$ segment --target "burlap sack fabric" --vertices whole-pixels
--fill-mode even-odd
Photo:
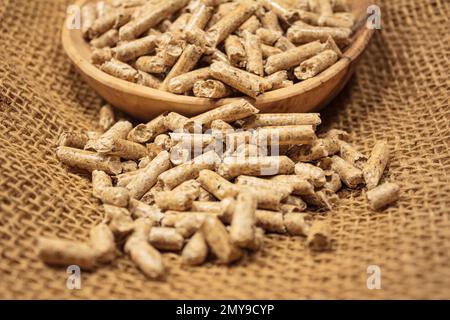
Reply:
[[[262,251],[229,268],[210,264],[197,268],[182,267],[177,255],[165,254],[165,261],[169,268],[166,282],[154,282],[146,279],[127,258],[123,257],[91,274],[82,273],[82,290],[71,291],[66,288],[66,270],[48,268],[36,258],[35,238],[42,235],[82,240],[87,239],[89,228],[101,220],[100,203],[91,196],[91,185],[88,178],[69,172],[56,160],[54,144],[59,134],[65,130],[98,130],[96,115],[103,101],[79,77],[64,54],[60,42],[60,31],[68,1],[44,0],[2,0],[0,6],[0,104],[1,108],[0,125],[0,298],[70,298],[229,299],[378,298],[450,298],[450,137],[449,78],[450,60],[449,23],[450,2],[446,0],[411,0],[385,1],[382,5],[383,23],[382,30],[376,34],[352,82],[332,105],[324,111],[325,122],[324,129],[337,128],[351,131],[355,141],[367,154],[376,139],[388,138],[394,153],[387,178],[398,182],[402,189],[402,197],[398,204],[381,213],[371,213],[361,192],[344,194],[340,207],[328,216],[333,227],[334,239],[334,252],[317,255],[308,253],[302,239],[271,235],[266,241]],[[381,290],[368,290],[366,283],[369,264],[381,267]]]

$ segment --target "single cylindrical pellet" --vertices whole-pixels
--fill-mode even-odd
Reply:
[[[190,194],[181,192],[173,191],[164,191],[162,192],[156,193],[155,197],[155,201],[159,208],[163,210],[167,210],[184,211],[190,210],[194,199]]]
[[[196,212],[208,212],[212,213],[212,212],[220,214],[225,209],[222,203],[223,202],[211,201],[202,201],[198,200],[200,201],[194,201],[192,206],[192,210]]]
[[[244,99],[240,99],[236,101],[211,110],[190,119],[185,125],[185,129],[194,129],[195,126],[209,127],[213,120],[222,120],[226,122],[231,122],[246,118],[252,115],[259,113],[259,110],[257,109]]]
[[[134,219],[144,218],[152,222],[152,225],[157,226],[155,225],[160,225],[161,221],[165,216],[160,209],[155,206],[149,205],[143,202],[139,201],[135,199],[130,199],[129,208],[128,206],[129,211]]]
[[[95,6],[93,3],[89,3],[85,5],[84,5],[81,10],[81,29],[82,33],[85,38],[88,38],[88,32],[91,27],[97,18],[97,14]]]
[[[238,36],[232,35],[231,35],[226,39],[225,44],[225,51],[228,57],[228,59],[232,66],[240,68],[244,68],[246,66],[247,58],[246,52],[241,40]]]
[[[220,119],[219,119],[212,121],[210,127],[211,125],[211,129],[213,132],[214,135],[214,131],[222,131],[220,132],[226,131],[230,131],[234,130],[233,126],[226,122]]]
[[[202,232],[197,232],[189,241],[186,245],[182,252],[182,259],[184,264],[195,266],[200,265],[204,263],[207,257],[208,253],[208,247],[205,239]]]
[[[155,89],[157,89],[159,88],[161,84],[161,80],[158,78],[150,74],[139,70],[138,72],[138,76],[137,81],[136,83],[141,85]]]
[[[227,2],[221,3],[218,5],[213,7],[216,7],[216,11],[211,18],[207,25],[206,30],[208,30],[224,17],[225,15],[231,11],[236,9],[239,5],[239,2],[233,2]]]
[[[220,263],[229,264],[241,258],[242,256],[242,252],[237,246],[233,244],[227,231],[224,225],[216,218],[212,217],[208,217],[203,224],[201,229],[207,243],[211,250],[218,259]]]
[[[165,270],[161,254],[152,246],[148,242],[148,236],[152,225],[142,218],[136,221],[137,225],[132,235],[128,239],[125,245],[125,252],[129,254],[131,259],[145,275],[153,279],[161,278],[164,274]]]
[[[244,36],[245,32],[248,32],[254,34],[261,26],[261,24],[259,20],[256,16],[252,16],[244,22],[238,29],[236,32],[236,34],[242,37]]]
[[[94,197],[99,198],[100,198],[102,193],[105,188],[111,187],[113,186],[111,177],[109,175],[102,171],[94,170],[92,173],[92,177],[93,193]]]
[[[357,188],[357,186],[364,183],[363,172],[359,169],[355,167],[341,158],[337,156],[332,156],[332,169],[337,173],[338,173],[341,178],[342,182],[350,188]]]
[[[287,51],[270,57],[268,59],[265,68],[265,72],[270,75],[278,71],[289,70],[290,68],[298,66],[299,64],[324,50],[324,45],[318,41],[314,41]]]
[[[47,264],[52,265],[67,267],[71,265],[75,265],[85,270],[90,270],[96,267],[96,256],[97,252],[88,244],[84,243],[66,240],[56,239],[40,238],[38,241],[38,254],[41,260]]]
[[[333,171],[325,171],[326,182],[324,186],[324,188],[336,193],[337,192],[342,188],[342,183],[339,175]]]
[[[105,47],[106,48],[98,49],[94,48],[92,51],[91,56],[91,62],[95,65],[99,66],[106,62],[111,60],[113,56],[113,53],[111,48]]]
[[[158,37],[156,36],[147,36],[140,39],[128,42],[123,44],[119,46],[114,49],[115,56],[114,56],[117,60],[124,61],[129,61],[135,59],[139,57],[153,53],[156,48]]]
[[[291,195],[292,196],[288,196],[283,202],[282,206],[285,205],[289,206],[288,207],[284,207],[288,209],[288,212],[302,212],[306,210],[307,206],[307,205],[300,197]],[[291,207],[291,208],[287,208],[289,207]]]
[[[216,213],[208,212],[209,213],[201,212],[185,212],[180,215],[178,220],[176,221],[175,226],[177,232],[181,234],[185,239],[189,238],[200,229],[200,228],[207,216],[211,215],[217,215]]]
[[[132,160],[129,160],[122,163],[123,172],[125,173],[129,172],[133,172],[137,170],[138,168],[138,166],[136,162]]]
[[[240,144],[236,149],[236,151],[230,156],[237,157],[251,157],[264,156],[268,154],[263,150],[265,149],[253,144]]]
[[[324,221],[318,221],[314,221],[309,231],[307,241],[307,245],[311,250],[316,251],[328,251],[331,247],[331,231],[328,222]]]
[[[134,142],[139,143],[146,143],[153,140],[157,136],[167,131],[165,115],[167,114],[162,114],[146,124],[141,124],[137,126],[129,132],[127,139]]]
[[[292,189],[292,194],[295,195],[302,196],[309,195],[314,192],[314,186],[306,177],[299,175],[279,175],[269,179],[275,183],[291,187]],[[317,182],[321,182],[323,181],[319,178]],[[319,184],[321,183],[316,183]]]
[[[235,197],[239,192],[239,187],[226,180],[216,173],[212,171],[208,170],[202,170],[199,175],[198,180],[201,184],[203,188],[215,196],[217,199],[222,200],[231,197]]]
[[[129,193],[127,189],[122,187],[106,187],[101,191],[100,196],[101,201],[105,204],[111,205],[119,207],[127,207],[129,202],[130,197]]]
[[[222,42],[241,25],[253,14],[257,7],[256,3],[249,2],[241,2],[238,7],[227,14],[208,30],[207,35],[212,47],[215,47]]]
[[[139,174],[143,172],[142,168],[133,172],[128,172],[120,174],[115,177],[117,187],[125,187]]]
[[[183,94],[192,90],[196,82],[208,79],[210,76],[209,68],[202,68],[192,71],[188,72],[173,78],[170,80],[167,86],[168,91],[177,94]]]
[[[197,81],[194,85],[193,92],[196,97],[208,98],[213,99],[219,99],[223,98],[228,97],[232,94],[232,90],[226,85],[220,81],[216,80],[207,80],[205,81]]]
[[[118,28],[130,21],[131,17],[131,13],[129,10],[119,9],[117,10],[112,10],[104,15],[96,19],[91,26],[88,31],[89,37],[92,39],[97,37],[114,28]]]
[[[217,62],[222,62],[226,64],[230,64],[230,62],[228,59],[227,55],[225,54],[221,51],[217,49],[208,49],[208,50],[207,54],[204,55],[201,61],[203,63],[209,64],[209,65],[214,63]]]
[[[269,11],[265,13],[264,14],[261,19],[261,22],[264,28],[266,28],[272,31],[279,32],[283,32],[283,30],[280,25],[278,18],[278,17],[273,11]]]
[[[90,140],[85,147],[86,150],[94,150],[101,153],[105,153],[111,151],[113,147],[114,141],[120,139],[125,139],[132,128],[132,124],[127,121],[118,121],[110,128],[98,138]]]
[[[295,166],[295,174],[300,177],[311,182],[316,187],[322,187],[326,182],[325,174],[323,170],[320,168],[311,164],[303,163],[297,163]]]
[[[306,80],[311,78],[315,76],[328,68],[334,64],[335,64],[338,59],[338,56],[335,51],[330,50],[326,50],[311,58],[301,63],[299,67],[297,67],[294,71],[295,76],[300,80]]]
[[[104,152],[98,152],[101,154],[112,156],[116,156],[124,159],[131,160],[137,160],[147,156],[148,152],[147,148],[140,144],[123,139],[118,139],[113,141],[112,145],[111,150]]]
[[[94,39],[90,42],[90,45],[95,48],[100,49],[107,47],[115,47],[119,39],[118,32],[117,30],[113,29],[108,31],[99,37]]]
[[[364,166],[367,160],[367,157],[354,148],[353,146],[343,141],[339,141],[340,151],[340,155],[342,159],[343,159],[354,166],[359,169],[363,169]]]
[[[362,169],[367,188],[370,190],[378,186],[389,160],[389,147],[387,141],[380,141],[376,143],[373,149],[370,157],[367,162]]]
[[[261,46],[261,41],[259,36],[250,33],[246,31],[244,34],[244,46],[246,53],[246,70],[251,73],[255,74],[262,77],[264,74],[263,56]]]
[[[316,138],[315,131],[312,126],[308,125],[295,125],[293,126],[286,126],[274,127],[260,128],[255,132],[254,137],[258,143],[266,143],[267,146],[271,146],[275,145],[282,146],[286,146],[304,144],[312,144]]]
[[[235,179],[235,183],[239,185],[253,187],[256,189],[264,188],[265,189],[272,189],[272,193],[282,193],[284,198],[290,195],[293,191],[293,185],[285,185],[281,182],[279,183],[273,180],[257,178],[258,177],[246,176],[242,175]]]
[[[275,47],[279,49],[283,52],[296,48],[296,47],[290,40],[283,36],[278,39],[279,40],[275,43]]]
[[[180,14],[176,20],[172,23],[171,23],[166,32],[182,32],[183,30],[187,30],[189,21],[191,20],[192,16],[192,14],[186,12],[181,14]]]
[[[282,50],[279,49],[275,47],[263,44],[262,43],[261,48],[264,60],[270,57],[271,56],[276,55],[282,53]],[[271,88],[274,89],[276,88]]]
[[[110,228],[106,224],[102,223],[91,229],[90,234],[90,244],[92,245],[92,249],[96,252],[97,260],[103,263],[109,263],[115,258],[116,254],[116,248],[115,244],[114,235]]]
[[[113,108],[108,104],[106,104],[100,109],[99,114],[99,124],[102,128],[105,132],[106,131],[112,127],[112,126],[115,122],[115,116]]]
[[[150,244],[156,248],[160,250],[174,251],[178,251],[182,249],[184,244],[184,240],[182,236],[173,228],[161,227],[153,227],[150,231],[149,240]]]
[[[309,218],[307,215],[299,213],[289,213],[284,215],[284,222],[287,232],[292,235],[297,236],[306,236],[309,234],[309,230],[311,226],[310,223]]]
[[[341,50],[332,37],[328,37],[328,39],[325,44],[325,49],[327,50],[331,50],[335,52],[337,54],[338,58],[341,58],[343,55]]]
[[[157,136],[156,136],[154,140],[154,144],[157,146],[158,146],[164,150],[168,151],[176,144],[172,140],[170,136],[166,134],[161,134]]]
[[[318,40],[324,42],[331,36],[335,42],[339,45],[346,45],[350,42],[350,38],[352,33],[351,29],[345,28],[318,27],[305,27],[297,25],[291,27],[287,32],[287,36],[289,40],[296,44],[300,44],[307,43]]]
[[[184,127],[185,124],[189,119],[177,113],[173,112],[171,112],[165,117],[164,122],[166,127],[170,130],[175,132],[176,131],[181,131]]]
[[[192,14],[186,26],[185,25],[185,30],[191,30],[196,28],[203,29],[205,28],[208,22],[212,16],[214,12],[214,8],[205,4],[201,3]]]
[[[222,62],[216,62],[211,65],[211,76],[223,82],[233,88],[251,97],[255,98],[259,95],[271,89],[271,85],[268,81],[263,78],[248,72],[244,71]]]
[[[262,43],[268,45],[273,46],[283,34],[282,32],[273,31],[268,29],[262,28],[261,28],[256,31],[256,36],[258,36],[261,42]]]
[[[281,19],[289,23],[293,23],[299,19],[299,15],[297,10],[291,9],[288,8],[278,1],[274,0],[262,0],[262,3],[264,7],[268,10],[272,11]]]
[[[205,147],[215,144],[215,136],[211,134],[191,133],[170,133],[171,140],[175,144],[182,144],[182,146],[190,151],[198,151],[194,148],[202,149],[200,151]]]
[[[139,199],[156,184],[159,175],[164,172],[170,168],[170,157],[168,151],[163,151],[145,168],[142,174],[138,175],[127,185],[127,189],[130,191],[130,195],[132,198]]]
[[[310,125],[315,127],[321,125],[321,119],[320,114],[316,113],[294,114],[263,114],[261,113],[248,118],[244,120],[241,126],[244,130],[252,129],[262,127],[286,126],[303,125]]]
[[[294,172],[295,164],[288,158],[284,156],[280,156],[276,157],[251,157],[244,159],[231,157],[224,159],[223,163],[219,166],[218,171],[219,174],[228,178],[236,177],[241,175],[260,176],[270,176],[278,174],[290,174]]]
[[[180,57],[169,73],[166,77],[160,89],[162,90],[166,90],[169,82],[174,78],[190,71],[193,70],[196,65],[200,59],[204,52],[204,48],[202,48],[196,45],[187,45]]]
[[[267,211],[261,210],[257,210],[255,214],[256,220],[256,225],[261,228],[269,232],[282,234],[286,233],[286,228],[284,222],[283,214],[279,212]]]
[[[185,164],[175,167],[160,175],[158,180],[164,188],[166,190],[171,190],[187,180],[195,179],[198,177],[201,170],[205,170],[207,169],[214,170],[216,165],[220,160],[219,156],[213,151],[208,152],[195,158],[191,161]]]
[[[312,145],[300,145],[292,147],[288,152],[287,155],[288,156],[295,161],[300,162],[311,162],[319,160],[326,157],[334,155],[339,152],[339,143],[335,138],[327,137],[329,138],[319,139],[315,140]]]
[[[280,205],[283,199],[286,198],[287,194],[283,192],[274,191],[273,189],[265,188],[261,188],[256,190],[253,188],[245,186],[240,186],[239,192],[246,192],[250,193],[255,197],[257,201],[257,205],[258,209],[270,210],[279,211],[280,209]]]
[[[129,65],[127,64],[114,59],[111,60],[103,63],[100,67],[100,69],[104,72],[117,78],[131,82],[136,82],[138,75],[138,71]]]
[[[399,199],[400,189],[398,185],[393,183],[386,183],[379,186],[367,192],[366,196],[369,202],[370,206],[373,210],[379,210],[395,202]]]
[[[186,6],[189,0],[166,0],[168,1],[159,2],[157,6],[152,6],[152,10],[145,10],[141,15],[125,25],[119,30],[120,39],[123,41],[127,41],[135,39],[151,28],[155,26],[169,16],[179,10]]]
[[[210,193],[204,189],[205,188],[200,187],[200,191],[199,196],[197,200],[200,201],[216,201],[217,199]]]
[[[57,145],[61,147],[68,147],[78,149],[84,149],[89,140],[94,139],[96,139],[101,135],[96,132],[79,133],[77,132],[63,132],[58,138]]]
[[[242,248],[246,248],[251,247],[255,240],[255,214],[257,207],[257,201],[255,197],[251,193],[241,192],[237,198],[234,212],[230,230],[230,237],[233,243],[237,245]]]
[[[352,29],[355,23],[354,19],[351,15],[347,16],[332,15],[330,16],[321,16],[318,21],[318,25],[327,27],[344,28]]]
[[[163,58],[157,55],[158,56],[143,56],[137,59],[137,60],[135,64],[136,68],[141,71],[153,74],[160,74],[165,73],[168,69],[168,68],[164,62]]]
[[[279,71],[267,77],[266,76],[266,80],[270,82],[272,86],[272,89],[275,90],[281,88],[283,88],[286,81],[288,81],[288,72],[286,71]]]
[[[58,147],[56,153],[59,160],[66,165],[90,172],[97,170],[103,171],[111,175],[120,174],[122,170],[122,166],[119,159],[115,157],[111,157],[103,156],[99,154],[92,152],[76,149],[65,147]]]
[[[164,41],[159,44],[158,56],[162,58],[163,64],[167,67],[172,67],[177,61],[183,52],[187,42],[176,37],[171,37],[166,41]]]
[[[126,208],[114,206],[112,205],[104,204],[103,206],[105,214],[105,220],[104,218],[105,223],[108,223],[109,227],[119,241],[123,240],[123,238],[129,235],[133,231],[134,225],[133,220],[130,213]]]

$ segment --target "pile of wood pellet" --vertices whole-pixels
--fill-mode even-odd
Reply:
[[[217,0],[103,0],[100,5],[90,2],[82,8],[82,33],[92,48],[92,63],[106,73],[121,79],[175,94],[217,99],[243,94],[255,98],[264,92],[288,87],[297,82],[312,78],[336,63],[342,56],[341,50],[350,44],[354,22],[345,0],[241,0],[237,1]]]
[[[104,213],[103,222],[91,230],[90,243],[51,239],[39,239],[40,256],[46,263],[58,265],[78,265],[85,269],[92,269],[100,264],[110,262],[123,250],[149,278],[158,278],[164,275],[164,265],[160,251],[180,252],[184,263],[191,265],[202,265],[210,256],[216,258],[219,263],[230,264],[240,259],[244,253],[259,250],[267,233],[306,237],[307,246],[314,251],[331,250],[330,225],[316,213],[331,210],[340,202],[337,193],[342,187],[353,189],[366,187],[366,193],[369,204],[376,211],[398,200],[399,187],[392,183],[379,184],[389,160],[389,149],[386,141],[377,142],[368,158],[348,143],[349,134],[336,129],[317,137],[316,130],[321,123],[320,114],[262,114],[246,100],[241,99],[190,119],[176,113],[163,114],[148,123],[133,127],[130,122],[123,120],[116,121],[111,107],[105,105],[100,112],[100,123],[105,133],[66,132],[58,140],[57,157],[63,164],[92,174],[93,195],[103,203]]]

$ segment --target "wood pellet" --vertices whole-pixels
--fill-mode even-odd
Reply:
[[[228,97],[247,96],[254,98],[266,92],[285,88],[317,76],[333,65],[342,57],[341,50],[345,50],[351,42],[355,20],[348,6],[334,1],[304,2],[269,0],[260,1],[252,0],[212,1],[184,0],[167,0],[157,4],[149,0],[140,2],[114,2],[104,14],[99,15],[94,2],[84,5],[81,11],[82,19],[81,32],[92,51],[91,62],[104,72],[117,78],[155,89],[163,90],[180,95],[188,95],[209,99],[220,99]],[[263,79],[279,71],[295,76],[273,83]]]
[[[317,136],[321,121],[320,114],[260,114],[258,109],[245,99],[240,99],[191,118],[175,113],[165,113],[147,123],[134,126],[128,121],[116,120],[110,107],[101,108],[99,119],[103,133],[81,132],[63,132],[58,140],[56,154],[63,165],[92,174],[92,200],[104,205],[99,211],[102,222],[91,228],[89,241],[76,241],[42,238],[39,243],[39,255],[45,263],[60,266],[75,264],[89,271],[111,262],[123,252],[128,255],[135,265],[150,279],[163,279],[170,267],[163,265],[163,254],[180,255],[181,262],[192,267],[210,263],[228,264],[237,263],[249,254],[255,254],[264,247],[268,234],[297,237],[313,252],[330,251],[333,247],[332,223],[322,215],[334,210],[350,189],[363,189],[370,210],[378,211],[392,205],[399,199],[400,187],[384,176],[390,157],[390,145],[388,140],[376,141],[369,156],[357,146],[350,144],[350,136],[347,132],[334,129]],[[189,157],[180,162],[171,155],[184,152]],[[274,28],[273,16],[264,23]]]

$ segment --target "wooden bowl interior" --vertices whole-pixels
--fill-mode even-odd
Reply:
[[[193,116],[234,100],[235,98],[216,100],[177,95],[139,85],[115,78],[103,72],[90,63],[90,48],[88,44],[83,38],[80,30],[70,30],[64,27],[62,33],[62,42],[66,52],[82,76],[94,90],[110,103],[128,113],[144,120],[152,118],[165,111],[174,111],[189,116]],[[314,78],[296,84],[290,87],[268,92],[255,99],[249,99],[263,112],[309,112],[321,108],[337,95],[346,84],[353,72],[359,57],[367,45],[372,35],[373,31],[365,27],[366,13],[370,0],[353,0],[349,2],[353,14],[357,17],[354,37],[354,41],[344,52],[344,57],[333,66]],[[76,4],[80,6],[96,0],[78,0]]]

